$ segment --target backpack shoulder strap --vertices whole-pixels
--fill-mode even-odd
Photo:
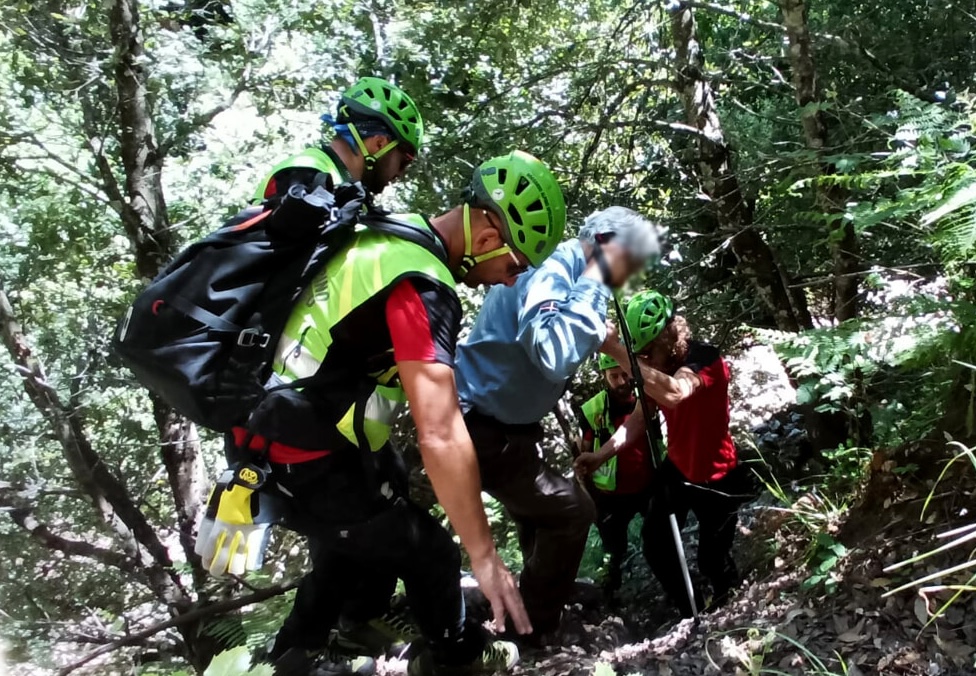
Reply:
[[[391,217],[383,212],[371,211],[368,215],[362,218],[360,222],[371,230],[394,236],[409,241],[422,247],[441,261],[444,265],[448,267],[447,251],[438,238],[431,231],[415,227]]]

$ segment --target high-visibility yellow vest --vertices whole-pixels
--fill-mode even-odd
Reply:
[[[333,343],[333,330],[353,311],[371,298],[390,289],[406,278],[425,278],[454,291],[455,280],[443,260],[423,247],[396,236],[366,230],[364,226],[357,226],[358,231],[347,248],[335,254],[300,297],[285,327],[277,348],[273,365],[275,374],[284,382],[317,376]],[[361,439],[375,452],[388,440],[398,407],[406,400],[394,366],[381,371],[358,374],[357,382],[330,383],[329,387],[350,387],[356,390],[353,404],[330,421],[342,436],[356,446],[362,448]],[[392,216],[416,228],[431,229],[426,220],[418,214]]]
[[[291,169],[313,169],[320,172],[329,174],[332,178],[335,185],[351,181],[348,171],[325,152],[319,148],[311,147],[277,164],[262,180],[255,191],[252,202],[259,203],[265,199],[265,193],[270,182],[280,172]]]
[[[609,410],[609,392],[604,389],[582,405],[582,412],[584,416],[594,433],[594,450],[597,450],[603,439],[612,436],[616,429],[613,424]],[[592,478],[594,485],[601,490],[611,492],[615,490],[616,484],[617,457],[615,455],[593,472]]]

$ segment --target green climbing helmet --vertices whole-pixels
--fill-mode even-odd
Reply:
[[[674,307],[671,300],[657,291],[650,290],[636,293],[628,304],[624,312],[626,324],[634,344],[633,348],[635,352],[641,352],[654,340],[658,337],[674,316]]]
[[[470,203],[490,209],[498,215],[507,226],[508,232],[502,234],[509,246],[525,255],[532,266],[538,267],[555,249],[563,237],[566,220],[566,208],[562,192],[555,177],[542,161],[527,153],[516,150],[509,154],[487,160],[476,168],[469,190]]]
[[[618,362],[610,356],[601,352],[598,357],[598,367],[600,371],[605,371],[619,366]]]
[[[340,122],[347,118],[366,117],[381,120],[392,130],[398,141],[408,147],[408,151],[415,153],[422,147],[424,125],[422,117],[413,99],[400,88],[380,78],[374,77],[363,77],[342,95],[339,110]]]

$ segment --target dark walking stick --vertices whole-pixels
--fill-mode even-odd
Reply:
[[[651,461],[656,472],[659,468],[660,461],[654,451],[655,445],[651,435],[649,423],[652,419],[644,394],[644,382],[638,359],[634,351],[632,339],[617,294],[613,293],[613,297],[621,336],[626,349],[631,367],[632,377],[645,422],[645,431],[650,451]],[[699,618],[691,578],[675,513],[669,496],[670,490],[665,484],[664,489],[664,498],[669,510],[669,520],[674,543],[679,560],[687,596],[694,620],[697,624]]]

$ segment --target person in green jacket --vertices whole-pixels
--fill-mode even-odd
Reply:
[[[424,121],[412,97],[395,85],[377,77],[363,77],[342,94],[336,117],[322,115],[323,121],[332,125],[335,135],[330,143],[322,147],[311,147],[277,164],[258,185],[252,198],[255,203],[281,196],[294,184],[312,185],[319,174],[326,174],[334,185],[346,182],[360,182],[370,194],[379,194],[390,184],[403,176],[421,148],[424,134]]]
[[[512,667],[519,655],[514,643],[491,640],[478,623],[465,619],[460,587],[460,554],[450,535],[434,518],[409,499],[405,470],[388,442],[398,403],[409,403],[421,457],[438,499],[470,558],[472,571],[492,607],[497,627],[503,627],[507,615],[522,634],[532,629],[513,578],[497,554],[482,503],[477,459],[459,407],[453,364],[462,311],[454,286],[458,281],[470,286],[514,283],[520,273],[545,261],[562,238],[567,211],[556,177],[536,157],[517,151],[482,162],[476,169],[462,203],[441,216],[399,215],[393,217],[432,236],[444,253],[439,255],[410,241],[366,229],[358,231],[346,249],[334,255],[297,302],[277,346],[268,396],[234,436],[239,449],[268,455],[272,488],[287,504],[285,526],[309,537],[313,569],[301,580],[293,607],[270,651],[278,674],[308,674],[351,596],[380,581],[403,579],[410,608],[425,640],[407,665],[411,676],[484,674]],[[215,549],[245,538],[249,524],[219,524],[225,536]],[[272,388],[310,377],[301,389]],[[220,552],[212,560],[241,560],[235,552]]]
[[[639,514],[643,517],[649,505],[653,466],[650,454],[655,453],[660,459],[664,454],[663,439],[659,423],[655,422],[652,432],[653,448],[649,448],[646,438],[640,439],[594,470],[586,482],[597,508],[597,525],[604,548],[610,557],[605,587],[606,592],[611,595],[620,588],[622,578],[622,564],[627,552],[629,523]],[[633,411],[636,401],[634,388],[625,370],[611,357],[605,354],[599,354],[598,365],[607,387],[582,405],[580,422],[582,434],[580,448],[582,454],[591,454],[610,439],[618,427],[626,421]]]

